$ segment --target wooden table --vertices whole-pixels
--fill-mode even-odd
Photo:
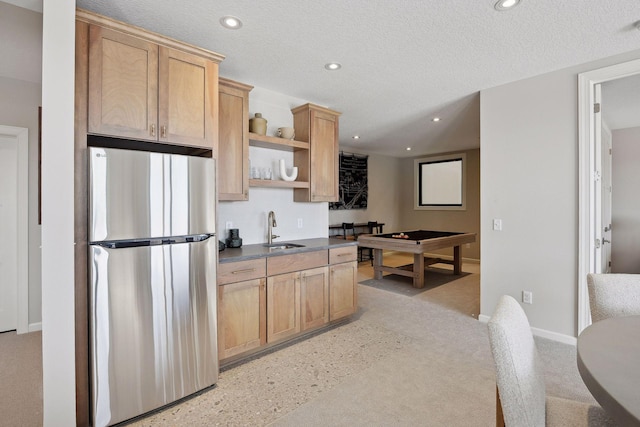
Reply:
[[[454,268],[454,274],[460,275],[462,262],[461,253],[461,244],[472,243],[476,241],[476,233],[462,233],[422,230],[402,232],[408,238],[396,237],[402,233],[395,233],[372,235],[363,235],[358,237],[359,246],[374,248],[374,279],[381,279],[384,272],[396,274],[413,278],[413,287],[418,288],[424,288],[425,266],[440,263],[452,264]],[[383,266],[383,250],[390,250],[413,253],[414,257],[413,265],[399,267]],[[454,260],[449,260],[438,258],[425,258],[424,253],[430,251],[453,246]]]
[[[577,363],[580,374],[585,384],[598,402],[617,423],[622,426],[640,426],[640,316],[628,316],[611,318],[596,322],[584,330],[577,339]]]

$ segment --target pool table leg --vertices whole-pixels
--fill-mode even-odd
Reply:
[[[424,256],[423,252],[418,254],[414,254],[413,277],[413,288],[424,288],[425,266]]]
[[[461,266],[462,262],[461,255],[461,247],[459,244],[458,246],[454,246],[454,265],[453,263],[454,269],[454,274],[459,275],[461,274]]]
[[[374,279],[378,280],[382,279],[383,276],[381,268],[380,268],[383,264],[383,250],[381,249],[373,249],[373,253],[374,259],[373,258],[374,274]]]

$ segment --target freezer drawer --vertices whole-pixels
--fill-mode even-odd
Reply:
[[[128,239],[215,233],[215,160],[211,158],[97,147],[89,147],[90,180],[89,211],[89,241],[110,241]]]
[[[113,249],[90,245],[90,277],[92,398],[94,425],[101,426],[113,424],[152,410],[214,384],[217,380],[218,370],[217,356],[216,273],[217,240],[213,237],[201,242]]]

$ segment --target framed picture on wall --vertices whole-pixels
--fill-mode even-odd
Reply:
[[[465,165],[466,157],[464,153],[453,154],[416,159],[414,163],[415,187],[415,210],[466,210]]]

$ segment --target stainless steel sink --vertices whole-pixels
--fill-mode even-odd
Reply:
[[[273,243],[271,244],[265,244],[262,246],[269,248],[269,250],[281,250],[297,248],[305,247],[305,245],[296,244],[292,243]]]

